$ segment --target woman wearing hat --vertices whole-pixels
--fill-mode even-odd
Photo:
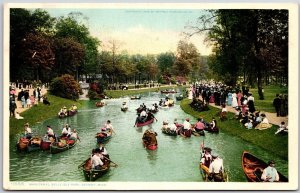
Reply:
[[[279,181],[279,176],[277,171],[274,166],[275,166],[275,162],[271,160],[271,161],[268,162],[268,167],[264,169],[262,174],[261,179],[266,182],[270,182]]]

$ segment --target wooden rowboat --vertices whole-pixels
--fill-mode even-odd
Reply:
[[[97,133],[95,137],[97,138],[97,144],[106,142],[107,141],[112,137],[112,132],[114,132],[110,129],[107,131],[105,131]]]
[[[178,135],[176,131],[164,128],[160,129],[162,130],[162,133],[172,136],[177,136]]]
[[[121,106],[121,111],[125,112],[129,109],[127,108],[122,108]]]
[[[132,100],[142,99],[141,98],[141,96],[133,96],[129,98]]]
[[[102,107],[106,104],[103,102],[97,102],[95,103],[96,107]]]
[[[164,94],[173,93],[178,93],[176,91],[172,90],[165,90],[163,91],[160,92]]]
[[[179,130],[179,134],[184,137],[191,137],[192,133],[192,130],[188,129],[190,130],[185,130],[184,132],[181,128],[181,130]]]
[[[17,145],[17,149],[20,151],[25,151],[30,152],[40,150],[40,147],[42,139],[39,137],[32,137],[30,140],[25,137],[21,137],[18,142]]]
[[[87,181],[94,181],[96,180],[105,174],[110,168],[110,161],[108,160],[104,160],[104,164],[100,170],[96,170],[92,169],[92,167],[91,158],[89,158],[83,162],[79,167],[81,169],[82,169],[84,176]]]
[[[244,151],[242,155],[242,166],[244,173],[246,177],[249,182],[263,182],[261,179],[262,172],[267,166],[268,168],[268,164],[262,160],[258,158],[246,151]],[[283,175],[279,172],[277,170],[279,177],[279,182],[288,182],[288,178]]]
[[[140,122],[137,123],[136,126],[139,127],[145,126],[150,124],[154,122],[154,118],[152,119],[151,119],[147,121],[142,123]]]
[[[61,142],[55,142],[50,145],[50,153],[54,154],[62,152],[70,149],[74,147],[77,143],[77,138],[60,138],[59,141]],[[63,140],[65,140],[65,143],[62,143]]]
[[[143,142],[143,146],[148,149],[151,150],[156,150],[158,145],[157,142],[157,141],[156,137],[157,133],[152,131],[146,130],[143,135],[142,142]]]

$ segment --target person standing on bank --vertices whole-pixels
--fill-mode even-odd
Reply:
[[[279,94],[276,94],[276,97],[273,101],[273,105],[275,108],[277,115],[278,118],[280,115],[281,99],[280,101]]]

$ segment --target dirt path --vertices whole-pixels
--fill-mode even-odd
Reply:
[[[31,108],[24,107],[26,108],[22,108],[22,106],[21,101],[17,101],[17,97],[16,99],[16,103],[17,107],[15,111],[16,112],[21,113],[29,109]],[[41,90],[41,95],[43,95],[47,93],[47,89],[43,88]],[[33,95],[33,93],[34,89],[26,89],[29,90],[29,96]],[[22,90],[17,88],[16,91],[16,96],[18,96],[18,93]]]
[[[280,124],[282,121],[285,122],[286,125],[288,125],[288,116],[284,117],[277,117],[276,113],[265,112],[261,111],[260,113],[264,113],[268,119],[270,124],[280,125]],[[236,112],[234,108],[230,106],[226,106],[226,107],[229,112],[233,112],[234,113]],[[215,104],[211,103],[210,104],[211,106],[221,109],[221,106],[216,106]]]

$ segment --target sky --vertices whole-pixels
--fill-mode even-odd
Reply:
[[[128,54],[156,54],[168,52],[175,52],[179,41],[180,40],[185,38],[182,32],[186,31],[185,26],[192,23],[195,24],[198,17],[205,13],[203,10],[189,9],[113,9],[89,9],[91,8],[79,9],[54,8],[50,9],[44,9],[53,17],[67,16],[70,12],[81,12],[86,19],[84,21],[86,22],[92,36],[98,38],[102,43],[101,50],[108,50],[108,41],[116,41],[119,46],[119,51],[127,50]],[[197,47],[198,51],[201,55],[209,55],[211,52],[211,48],[204,41],[204,35],[194,35],[188,40]]]

